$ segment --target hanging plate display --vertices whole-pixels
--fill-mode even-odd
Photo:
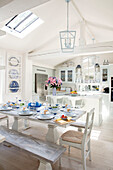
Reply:
[[[11,83],[9,85],[10,91],[14,93],[16,93],[19,89],[19,85],[17,81],[11,81]]]
[[[16,57],[13,57],[9,58],[9,64],[12,66],[18,66],[19,65],[19,61]]]
[[[17,70],[16,69],[13,69],[9,70],[9,77],[12,79],[17,79],[18,78],[18,74],[19,74]]]

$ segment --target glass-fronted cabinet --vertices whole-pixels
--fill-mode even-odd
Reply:
[[[67,80],[68,82],[72,82],[73,80],[73,70],[67,70]]]
[[[103,69],[102,70],[102,81],[104,82],[108,81],[108,70],[109,69],[105,68]]]
[[[64,82],[66,81],[66,71],[65,70],[61,70],[60,75],[61,80]]]
[[[74,71],[75,73],[74,68],[65,68],[60,70],[59,71],[59,76],[63,83],[64,82],[69,83],[70,81],[70,83],[74,82]]]
[[[102,65],[101,68],[101,83],[107,84],[105,83],[109,84],[109,65]]]

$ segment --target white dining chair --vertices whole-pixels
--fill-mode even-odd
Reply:
[[[57,104],[62,105],[63,99],[64,98],[58,98],[57,100]]]
[[[53,99],[49,96],[47,96],[47,101],[50,105],[54,105],[54,103]]]
[[[78,99],[80,100],[75,100],[75,108],[79,108],[78,109],[83,107],[84,106],[84,102],[83,99]]]
[[[70,155],[70,147],[73,147],[81,150],[82,156],[83,170],[86,170],[86,159],[89,155],[89,159],[91,162],[91,156],[90,141],[91,132],[93,124],[94,116],[94,109],[91,110],[91,111],[87,113],[86,120],[85,128],[84,133],[78,131],[72,130],[70,130],[64,133],[60,138],[60,145],[68,145],[69,147],[68,152]],[[86,148],[88,145],[88,150],[86,150]]]
[[[72,104],[71,100],[66,97],[67,98],[63,98],[62,103],[62,105],[67,105],[65,104],[72,106]]]

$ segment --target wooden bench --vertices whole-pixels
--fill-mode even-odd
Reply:
[[[7,115],[4,115],[0,113],[0,123],[2,120],[6,120],[7,122],[7,128],[9,128],[9,119]]]
[[[19,132],[17,132],[13,130],[8,129],[4,127],[0,127],[0,134],[4,136],[5,136],[5,141],[17,147],[26,151],[26,152],[30,152],[34,156],[36,156],[39,161],[40,159],[40,164],[38,170],[52,170],[52,164],[54,164],[61,156],[65,151],[67,149],[63,147],[49,142],[45,142],[27,135],[23,134]]]

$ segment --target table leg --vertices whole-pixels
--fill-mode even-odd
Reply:
[[[25,119],[24,122],[24,128],[26,129],[30,128],[30,124],[29,120]]]
[[[40,161],[40,164],[38,170],[52,170],[52,167],[50,163]]]
[[[18,117],[14,117],[14,121],[12,127],[13,130],[18,131],[19,129],[19,118]]]
[[[46,141],[56,143],[59,137],[59,135],[57,130],[57,126],[53,125],[50,125],[49,123],[48,127],[48,131],[46,135]]]

